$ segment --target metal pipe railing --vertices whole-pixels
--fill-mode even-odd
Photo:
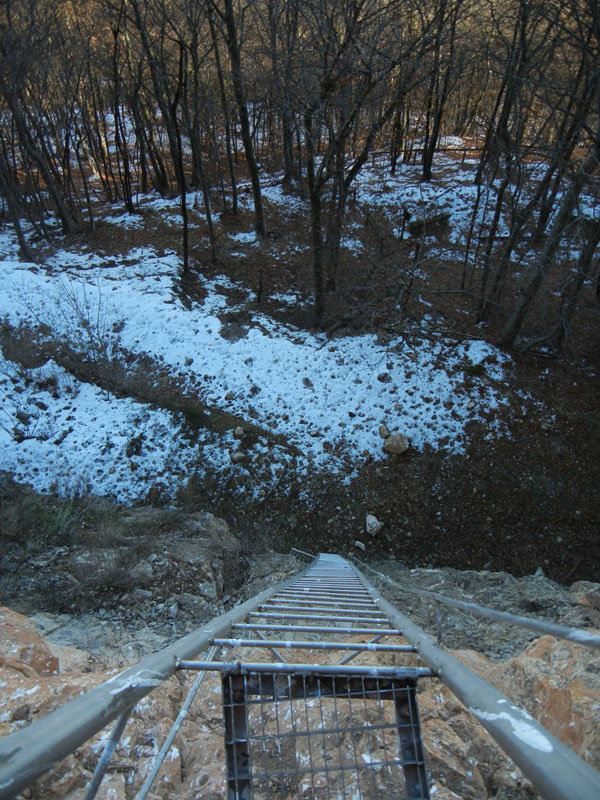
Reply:
[[[234,623],[240,622],[277,592],[297,579],[296,575],[257,595],[164,649],[129,668],[82,696],[77,698],[41,720],[0,740],[0,800],[11,800],[35,780],[133,706],[175,673],[177,661],[188,659],[208,649],[213,639],[224,636]]]
[[[472,614],[478,615],[554,637],[566,640],[589,647],[600,649],[600,635],[582,629],[574,628],[507,612],[500,611],[476,604],[458,600],[426,590],[409,587],[400,584],[390,578],[354,556],[350,555],[349,559],[372,572],[385,582],[401,591],[419,595]]]
[[[355,568],[356,572],[364,582],[374,601],[388,617],[390,621],[417,650],[420,657],[468,709],[547,800],[597,800],[600,796],[600,774],[549,732],[525,711],[440,646],[427,634],[382,597],[379,591]]]

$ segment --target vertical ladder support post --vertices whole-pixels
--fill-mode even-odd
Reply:
[[[251,800],[252,793],[250,781],[250,756],[246,700],[246,679],[244,675],[228,672],[223,674],[222,681],[222,692],[228,772],[228,800]]]
[[[416,695],[416,681],[406,684],[405,690],[399,691],[394,691],[395,708],[398,727],[407,794],[409,798],[429,798],[423,745],[420,737],[416,737],[414,731],[420,729],[420,723]]]
[[[93,775],[88,785],[84,800],[93,800],[95,797],[108,768],[117,745],[122,735],[132,710],[130,708],[121,714],[117,721],[109,738],[106,743]]]

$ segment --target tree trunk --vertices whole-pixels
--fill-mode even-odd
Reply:
[[[227,159],[230,175],[232,198],[232,214],[238,214],[238,200],[237,187],[232,149],[232,138],[227,97],[217,38],[210,3],[207,3],[207,13],[213,46],[222,109],[223,113],[225,136]]]
[[[266,237],[266,227],[261,192],[259,170],[255,155],[250,129],[247,102],[243,81],[241,58],[232,0],[224,0],[225,10],[223,14],[223,19],[226,29],[226,40],[230,58],[232,82],[237,105],[241,136],[244,147],[252,188],[254,203],[254,226],[257,234],[262,237]]]
[[[571,319],[576,309],[578,298],[586,280],[590,274],[594,254],[600,242],[600,221],[596,220],[579,258],[577,273],[564,289],[562,294],[559,318],[552,332],[547,337],[552,348],[558,352],[567,338]]]
[[[547,237],[545,245],[532,266],[531,277],[509,319],[505,327],[499,345],[508,347],[513,345],[531,305],[537,294],[555,255],[563,235],[570,222],[572,214],[582,190],[599,165],[599,153],[598,144],[600,137],[600,131],[596,137],[593,149],[580,166],[570,185],[564,194],[554,223]]]

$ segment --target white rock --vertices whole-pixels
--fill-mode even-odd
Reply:
[[[378,520],[375,516],[371,514],[367,514],[365,524],[366,532],[372,535],[376,535],[383,527],[383,523]]]
[[[239,463],[244,460],[245,456],[243,452],[238,450],[236,450],[231,454],[231,458],[234,463]]]
[[[366,551],[366,545],[362,542],[358,540],[356,540],[353,545],[363,551]]]
[[[236,439],[243,439],[245,435],[245,431],[244,430],[241,426],[238,426],[234,429],[233,434]]]
[[[399,434],[390,435],[385,440],[383,446],[384,451],[390,454],[403,454],[409,447],[409,439],[403,434],[399,433]]]

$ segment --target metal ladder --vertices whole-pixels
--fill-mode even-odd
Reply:
[[[365,563],[361,565],[401,590],[427,598],[438,607],[438,643],[382,596],[357,567],[338,556],[323,554],[317,559],[293,549],[294,558],[307,557],[312,564],[301,573],[244,601],[158,652],[133,665],[27,727],[0,739],[0,800],[12,800],[66,757],[113,723],[84,798],[94,799],[129,719],[140,701],[162,686],[179,669],[197,670],[196,678],[135,799],[147,798],[209,669],[219,671],[221,680],[227,769],[223,777],[228,797],[261,800],[318,800],[344,798],[429,798],[415,691],[418,678],[437,676],[548,800],[585,800],[600,798],[600,774],[515,703],[439,645],[441,604],[600,650],[600,636],[595,632],[520,616],[394,583]],[[206,652],[205,661],[188,661]],[[417,655],[429,669],[416,666]],[[245,660],[250,651],[258,661]],[[294,652],[294,664],[285,658]],[[212,661],[220,651],[222,661]]]
[[[380,660],[394,661],[399,654],[408,654],[411,661],[415,660],[415,647],[397,642],[401,634],[377,605],[359,573],[349,562],[337,555],[322,554],[309,569],[232,627],[230,633],[240,638],[215,638],[211,644],[222,649],[221,661],[180,661],[178,669],[221,671],[227,769],[228,798],[263,800],[301,798],[362,798],[372,800],[385,797],[429,798],[416,697],[417,680],[434,674],[423,667],[381,665]],[[257,650],[265,661],[246,660],[246,654]],[[291,652],[295,661],[287,661]]]

